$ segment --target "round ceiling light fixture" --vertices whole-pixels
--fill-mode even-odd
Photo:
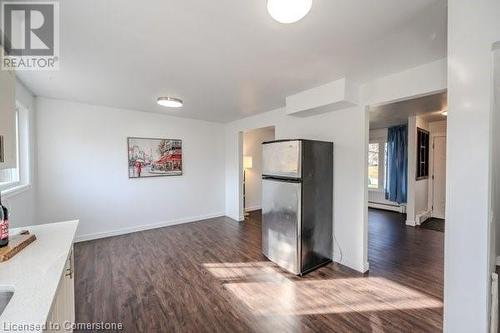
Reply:
[[[267,0],[267,8],[270,15],[277,21],[284,24],[294,23],[302,19],[308,14],[311,9],[312,5],[312,0]]]
[[[157,100],[157,104],[158,104],[165,107],[175,108],[179,108],[183,106],[183,102],[181,99],[170,97],[159,97]]]

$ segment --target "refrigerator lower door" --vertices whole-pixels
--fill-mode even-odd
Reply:
[[[262,250],[264,255],[269,259],[285,269],[295,274],[300,274],[300,245],[299,241],[300,237],[301,211],[301,182],[284,181],[269,179],[263,179],[262,184]]]

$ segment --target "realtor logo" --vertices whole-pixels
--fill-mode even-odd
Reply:
[[[2,37],[3,53],[1,66],[2,70],[57,70],[59,67],[59,2],[45,2],[2,1]]]

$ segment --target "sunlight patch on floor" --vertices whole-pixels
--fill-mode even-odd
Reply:
[[[304,315],[334,313],[388,311],[411,309],[442,308],[443,304],[441,300],[381,277],[362,277],[327,279],[289,278],[270,262],[253,262],[251,263],[228,263],[204,264],[205,268],[215,277],[221,280],[225,288],[231,292],[257,315]]]
[[[246,280],[247,281],[255,280],[264,281],[288,281],[287,277],[276,270],[276,265],[271,262],[250,262],[248,263],[211,263],[203,264],[206,269],[215,277],[225,282]]]

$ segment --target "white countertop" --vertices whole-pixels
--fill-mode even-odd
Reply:
[[[69,255],[79,221],[64,222],[39,225],[13,229],[9,232],[13,235],[17,234],[22,230],[28,230],[38,238],[9,260],[0,264],[0,291],[11,290],[15,292],[0,318],[0,332],[4,331],[7,323],[20,324],[44,324],[48,317],[57,289],[59,282],[64,270],[66,261]]]

